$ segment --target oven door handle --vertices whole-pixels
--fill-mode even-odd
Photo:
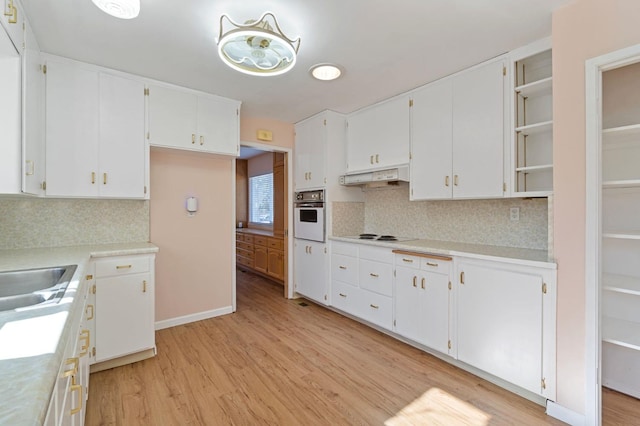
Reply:
[[[323,204],[317,205],[319,204],[312,204],[306,203],[308,204],[297,204],[296,203],[295,208],[324,208],[324,206]]]

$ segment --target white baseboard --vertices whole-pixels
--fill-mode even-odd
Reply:
[[[586,423],[586,419],[584,415],[580,414],[562,406],[552,401],[547,401],[546,414],[557,419],[569,424],[573,426],[584,426]]]
[[[221,308],[197,313],[165,320],[155,322],[155,330],[159,330],[168,328],[193,322],[216,317],[219,316],[229,314],[233,312],[232,306],[228,306]]]

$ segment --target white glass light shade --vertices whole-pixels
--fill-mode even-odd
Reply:
[[[138,16],[140,11],[140,0],[92,0],[93,3],[104,12],[112,16],[123,19],[132,19]]]
[[[220,18],[220,37],[218,43],[218,54],[224,63],[236,70],[249,75],[270,76],[279,75],[285,73],[294,67],[300,39],[292,40],[283,35],[272,13],[267,12],[257,21],[249,21],[243,25],[237,24],[225,15]],[[238,27],[223,34],[223,18],[227,18],[231,24]],[[270,15],[278,32],[272,30],[271,25],[264,19]]]
[[[325,81],[329,81],[334,80],[340,77],[342,73],[341,69],[337,66],[332,64],[318,64],[311,67],[310,71],[313,77],[319,80]]]

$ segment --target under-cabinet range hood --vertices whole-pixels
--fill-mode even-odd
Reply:
[[[339,181],[340,185],[352,186],[378,184],[376,183],[384,184],[400,182],[409,182],[409,165],[405,165],[394,168],[383,170],[358,173],[351,174],[340,176]]]

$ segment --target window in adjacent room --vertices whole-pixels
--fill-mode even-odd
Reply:
[[[273,172],[249,178],[249,216],[250,222],[265,225],[273,225]]]

